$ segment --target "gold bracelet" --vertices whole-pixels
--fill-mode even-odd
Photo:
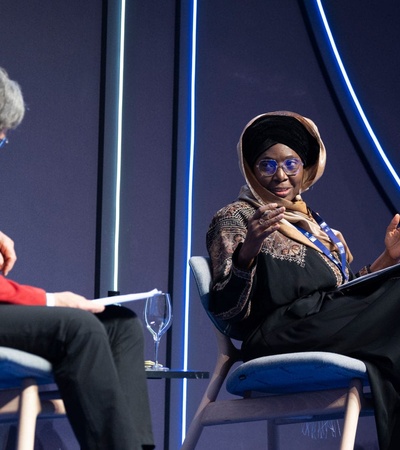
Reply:
[[[361,276],[366,275],[370,273],[371,273],[371,264],[369,264],[365,266],[360,269],[358,273],[360,277]]]

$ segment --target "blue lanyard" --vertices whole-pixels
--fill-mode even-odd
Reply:
[[[343,244],[337,237],[332,230],[324,220],[314,211],[310,210],[313,217],[316,221],[320,227],[328,236],[338,249],[340,254],[341,262],[340,262],[335,258],[327,247],[313,235],[306,230],[297,225],[295,225],[298,230],[304,235],[324,253],[341,271],[345,280],[348,281],[348,276],[346,272],[346,252]]]

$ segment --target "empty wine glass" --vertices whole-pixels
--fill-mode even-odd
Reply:
[[[158,350],[161,337],[171,325],[172,318],[170,296],[168,293],[160,293],[146,299],[145,312],[144,314],[146,326],[153,336],[155,349],[155,363],[152,367],[147,367],[146,370],[157,370],[168,371],[169,369],[158,363]]]

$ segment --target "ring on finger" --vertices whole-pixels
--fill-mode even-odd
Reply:
[[[269,213],[271,212],[270,210],[266,210],[266,212],[265,210],[261,216],[261,218],[265,218],[268,219],[269,217]]]
[[[259,223],[262,225],[264,225],[267,219],[268,221],[269,217],[269,211],[265,211],[261,216],[259,220]]]

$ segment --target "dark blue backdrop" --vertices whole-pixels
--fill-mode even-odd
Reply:
[[[42,286],[50,291],[68,289],[93,297],[96,278],[96,254],[103,257],[99,265],[107,271],[109,255],[95,244],[114,237],[103,227],[103,236],[98,236],[98,173],[110,169],[99,165],[99,139],[114,125],[106,122],[101,130],[104,64],[114,64],[116,59],[101,52],[107,2],[54,1],[30,2],[3,0],[0,9],[0,64],[22,85],[29,110],[22,126],[10,135],[10,143],[1,156],[1,229],[15,239],[19,260],[11,277],[21,282]],[[213,213],[236,196],[242,182],[236,158],[236,144],[242,129],[248,120],[259,113],[283,109],[294,110],[316,121],[329,153],[326,174],[304,198],[334,227],[343,231],[355,257],[354,269],[371,261],[383,249],[383,233],[397,205],[388,203],[383,189],[367,166],[355,132],[349,128],[348,111],[335,90],[318,43],[300,0],[265,0],[243,1],[203,0],[198,6],[193,235],[192,254],[205,254],[205,233]],[[127,1],[122,177],[121,246],[119,289],[124,293],[158,288],[171,291],[174,301],[174,325],[172,329],[172,366],[181,368],[182,308],[184,293],[181,274],[184,267],[185,177],[182,172],[187,151],[190,2],[157,0],[148,2]],[[340,0],[324,5],[345,64],[373,127],[397,168],[400,163],[397,149],[398,71],[397,46],[399,31],[395,22],[400,10],[396,0],[366,3],[361,0]],[[193,369],[213,370],[214,336],[191,286],[189,365]],[[217,439],[220,448],[265,448],[265,423],[205,430],[198,449],[213,448]],[[163,448],[163,381],[150,381],[154,427],[158,448]],[[171,449],[179,448],[181,382],[173,381],[171,387]],[[300,426],[286,426],[281,437],[287,448],[320,448],[320,444],[301,434]],[[188,382],[188,422],[192,417],[206,383],[198,380]],[[365,418],[360,443],[371,449],[374,429]],[[76,449],[76,443],[64,426],[54,425],[63,439],[63,449]],[[43,448],[52,448],[48,426],[41,425]],[[148,343],[146,357],[153,355],[150,334],[146,332]],[[108,145],[104,146],[106,156],[116,149]],[[109,283],[103,281],[101,294],[105,294]],[[140,313],[141,305],[129,305]],[[324,444],[335,445],[335,439]]]

